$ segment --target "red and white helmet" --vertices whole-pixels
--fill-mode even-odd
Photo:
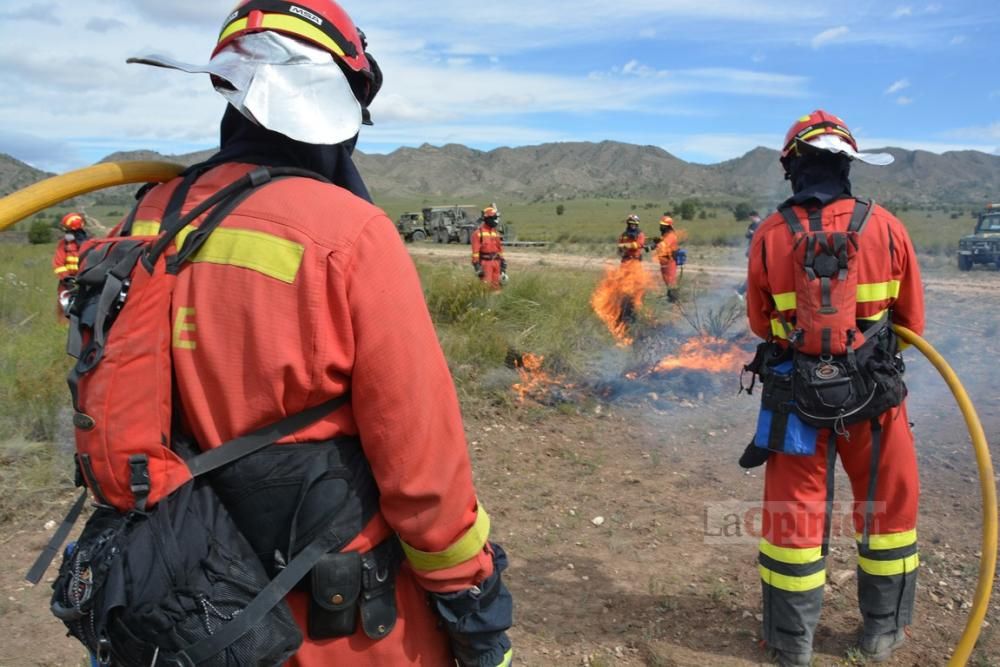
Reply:
[[[845,122],[838,117],[823,110],[816,110],[810,114],[799,118],[787,132],[781,154],[782,163],[799,154],[800,144],[807,144],[813,148],[829,152],[842,154],[852,159],[857,159],[868,164],[882,166],[891,164],[895,158],[889,153],[863,153],[859,152],[856,140]]]
[[[630,214],[626,220],[626,225],[639,225],[640,219],[638,215],[634,214]]]
[[[334,58],[351,72],[362,75],[367,84],[358,98],[364,109],[368,107],[381,86],[382,76],[377,64],[366,50],[367,45],[364,33],[357,28],[350,17],[340,5],[332,0],[300,0],[294,3],[281,0],[243,0],[225,20],[216,45],[212,53],[213,57],[228,44],[239,37],[258,32],[271,31],[287,35],[310,43],[332,54]]]
[[[65,215],[61,220],[60,224],[63,229],[67,231],[78,231],[83,229],[85,225],[85,218],[79,213],[72,212]]]

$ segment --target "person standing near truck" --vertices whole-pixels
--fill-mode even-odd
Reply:
[[[471,238],[473,267],[480,280],[488,285],[492,290],[500,290],[506,279],[507,264],[504,255],[502,240],[502,236],[498,228],[499,220],[499,211],[493,206],[487,206],[482,213],[482,224],[472,234]]]

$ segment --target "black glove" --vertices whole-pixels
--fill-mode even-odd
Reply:
[[[479,278],[483,278],[485,274],[481,264],[477,262],[473,264],[474,271]]]
[[[501,573],[507,566],[506,554],[499,545],[492,544],[494,559],[494,573],[475,588],[455,593],[430,595],[432,606],[441,618],[451,641],[451,648],[461,667],[497,667],[510,664],[507,660],[511,650],[511,643],[506,633],[512,624],[513,604],[512,597],[502,581]]]
[[[500,269],[503,274],[507,271],[507,263],[505,259],[501,258],[500,263]]]
[[[739,465],[743,468],[748,470],[763,465],[767,460],[771,451],[764,448],[757,447],[752,440],[744,451],[739,460]]]

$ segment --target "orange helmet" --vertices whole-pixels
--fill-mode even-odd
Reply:
[[[85,225],[85,219],[80,213],[67,213],[61,220],[60,224],[63,229],[69,231],[75,231],[82,230]]]
[[[243,0],[226,19],[212,55],[216,55],[223,47],[240,36],[256,32],[273,31],[303,40],[329,52],[348,71],[362,76],[365,84],[356,93],[364,109],[370,105],[382,83],[381,69],[366,50],[367,44],[364,33],[356,27],[349,15],[334,0],[299,0],[293,3],[282,0]]]
[[[856,140],[845,122],[838,117],[823,110],[816,110],[810,114],[799,118],[791,127],[786,135],[780,158],[782,164],[786,164],[791,158],[799,155],[800,144],[807,144],[816,149],[845,156],[851,159],[858,159],[866,163],[878,166],[890,165],[894,159],[892,155],[887,153],[860,153]]]
[[[660,221],[660,226],[673,226],[674,222],[671,216],[665,214]]]
[[[490,218],[494,218],[498,217],[498,211],[494,206],[489,206],[483,209],[482,215],[484,219]]]

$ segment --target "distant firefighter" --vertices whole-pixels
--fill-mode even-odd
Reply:
[[[471,241],[472,247],[472,263],[478,277],[492,288],[498,291],[506,280],[507,263],[503,255],[502,236],[498,228],[499,218],[499,211],[493,206],[488,206],[483,210],[481,226],[473,233]]]
[[[623,234],[619,237],[618,246],[618,252],[622,262],[637,261],[642,261],[645,242],[645,236],[639,226],[640,220],[638,215],[632,214],[626,218],[626,229]]]
[[[58,317],[64,317],[69,295],[79,268],[79,261],[80,249],[88,237],[85,227],[85,217],[79,213],[72,212],[65,215],[62,219],[60,225],[65,235],[58,241],[52,263],[53,269],[58,281],[58,294],[57,313]]]
[[[659,222],[660,240],[656,247],[654,254],[660,264],[661,276],[666,287],[668,300],[672,303],[678,301],[678,255],[680,251],[680,237],[675,229],[672,217],[665,214]]]

